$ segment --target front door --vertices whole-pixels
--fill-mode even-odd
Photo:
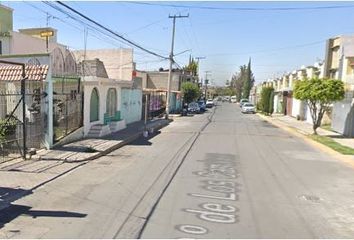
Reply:
[[[106,103],[106,111],[107,117],[114,117],[116,113],[117,109],[117,96],[116,89],[114,88],[110,88],[109,90],[108,88]]]
[[[95,87],[92,91],[90,101],[90,122],[97,121],[99,120],[99,97],[98,92],[96,88]]]

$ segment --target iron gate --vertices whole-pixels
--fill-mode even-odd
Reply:
[[[53,128],[54,126],[54,142],[57,142],[77,129],[83,126],[83,93],[80,78],[76,77],[53,77],[53,95],[54,117]]]
[[[42,81],[25,81],[25,98],[23,103],[21,88],[21,81],[5,81],[1,80],[0,83],[0,162],[2,162],[25,156],[25,149],[34,148],[38,149],[43,147],[44,127],[44,118],[43,83]]]

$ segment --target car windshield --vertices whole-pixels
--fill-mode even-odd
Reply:
[[[250,103],[247,103],[243,105],[246,107],[253,107],[254,105]]]

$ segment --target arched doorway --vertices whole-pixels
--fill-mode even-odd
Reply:
[[[109,88],[107,93],[106,104],[106,116],[109,117],[114,117],[116,113],[117,109],[117,93],[115,88]]]
[[[99,120],[99,97],[98,90],[95,88],[94,87],[91,94],[90,103],[90,122],[97,121]]]

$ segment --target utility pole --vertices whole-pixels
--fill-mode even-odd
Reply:
[[[197,58],[198,68],[198,77],[200,77],[200,60],[205,59],[207,58],[205,57],[195,57],[196,60]]]
[[[169,112],[170,98],[171,90],[172,72],[172,66],[174,61],[173,58],[174,42],[175,30],[175,26],[176,18],[185,18],[189,17],[189,14],[184,16],[180,15],[176,16],[178,15],[169,16],[169,18],[173,18],[173,24],[172,37],[171,50],[169,58],[170,62],[168,78],[167,94],[166,99],[166,113],[165,118],[168,119],[169,117]]]
[[[205,102],[207,99],[207,90],[208,82],[207,75],[211,73],[211,71],[205,71]]]

